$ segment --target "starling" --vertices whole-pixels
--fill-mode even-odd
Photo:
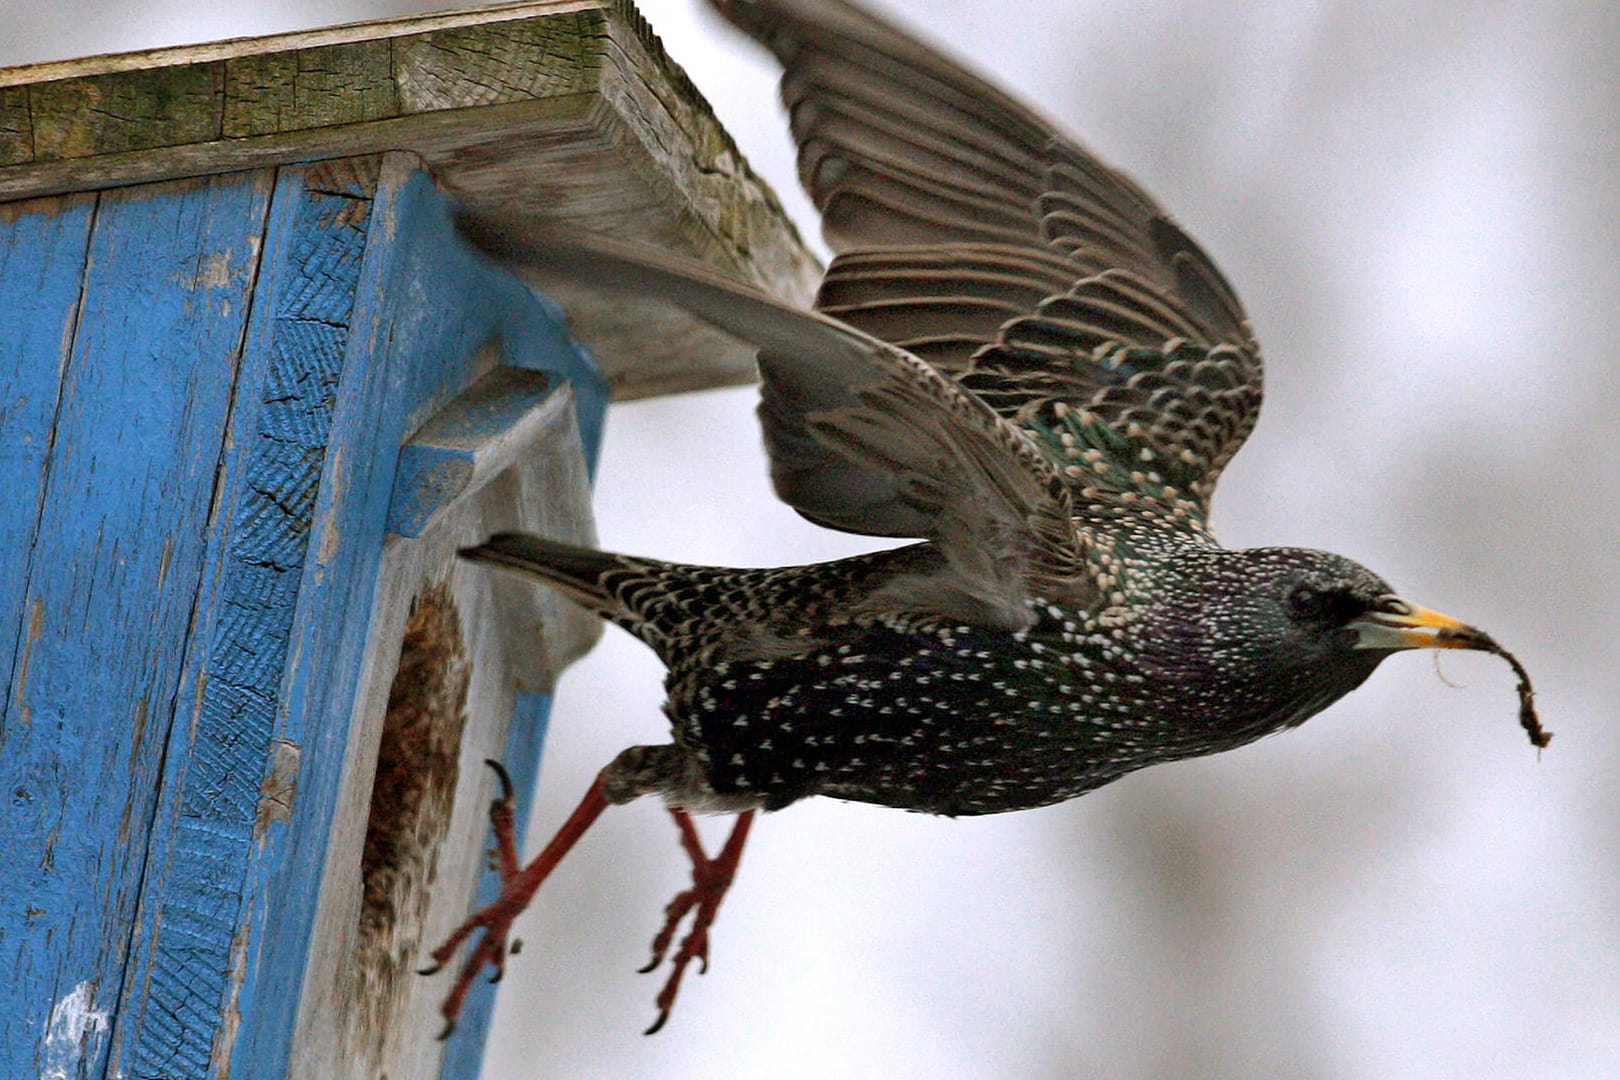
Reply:
[[[483,964],[501,968],[511,921],[604,807],[656,793],[671,807],[694,867],[693,885],[669,906],[648,970],[664,960],[683,917],[693,915],[656,1005],[662,1026],[689,963],[707,961],[708,930],[732,877],[754,814],[818,795],[950,816],[1026,810],[1073,798],[1145,766],[1227,750],[1301,723],[1358,686],[1392,652],[1420,647],[1504,651],[1482,632],[1404,599],[1372,571],[1336,554],[1291,548],[1221,549],[1207,526],[1214,484],[1253,427],[1261,402],[1261,354],[1233,289],[1205,254],[1143,191],[1016,101],[867,12],[837,0],[713,0],[715,8],[777,55],[801,171],[835,255],[811,313],[669,255],[598,239],[521,237],[514,222],[464,218],[463,235],[493,257],[610,288],[660,295],[760,349],[761,418],[776,493],[809,520],[836,530],[922,542],[830,563],[763,570],[692,566],[588,550],[532,536],[501,533],[461,555],[542,581],[646,642],[666,664],[671,743],[628,748],[603,770],[561,832],[533,863],[519,869],[508,798],[493,807],[504,892],[433,954],[441,966],[475,930],[484,929],[443,1009],[450,1022]],[[703,851],[688,812],[738,813],[735,829],[717,857]],[[1522,667],[1508,656],[1520,678],[1521,718],[1536,745],[1545,745]]]

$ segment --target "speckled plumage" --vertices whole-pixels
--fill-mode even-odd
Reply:
[[[1324,636],[1286,614],[1286,594],[1308,582],[1323,594],[1350,592],[1376,604],[1390,589],[1371,574],[1333,555],[1279,549],[1227,553],[1203,538],[1152,537],[1132,549],[1161,546],[1161,558],[1102,556],[1098,565],[1116,565],[1110,602],[1082,611],[1035,600],[1025,629],[976,625],[938,615],[894,610],[872,602],[892,583],[934,571],[942,560],[923,544],[814,566],[759,570],[688,566],[568,549],[514,533],[471,551],[473,558],[527,569],[552,581],[649,644],[670,667],[666,685],[674,744],[636,749],[625,761],[637,779],[610,795],[614,802],[654,792],[692,810],[780,809],[803,797],[821,795],[941,814],[966,815],[1032,808],[1073,797],[1144,765],[1233,747],[1305,718],[1364,680],[1384,653],[1337,648],[1338,623],[1323,623]],[[1257,627],[1296,639],[1280,661]],[[1274,582],[1274,594],[1242,599],[1257,580]],[[1104,525],[1117,547],[1117,525]]]
[[[718,10],[778,54],[803,177],[836,255],[811,314],[693,264],[609,240],[525,236],[516,222],[465,220],[465,235],[495,257],[616,288],[658,293],[761,348],[762,423],[777,493],[812,521],[851,532],[922,539],[923,543],[820,565],[771,569],[697,567],[595,552],[510,533],[463,553],[547,582],[647,642],[665,663],[672,743],[627,749],[599,778],[602,804],[658,793],[675,808],[717,811],[776,810],[814,794],[952,816],[1026,809],[1071,798],[1148,765],[1232,748],[1303,721],[1360,684],[1393,650],[1416,647],[1496,648],[1484,634],[1402,600],[1373,573],[1335,554],[1293,549],[1222,550],[1207,527],[1217,477],[1252,429],[1262,400],[1260,355],[1234,292],[1204,253],[1140,189],[1005,95],[864,12],[833,0],[714,0]],[[660,1005],[665,1013],[684,964],[707,947],[682,952]]]

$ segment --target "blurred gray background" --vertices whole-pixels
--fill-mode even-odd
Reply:
[[[1539,762],[1516,725],[1512,673],[1488,655],[1397,656],[1361,690],[1300,730],[1221,757],[1151,769],[1063,807],[950,822],[818,800],[762,820],[714,932],[712,972],[689,980],[667,1030],[643,1039],[661,977],[633,974],[686,867],[667,816],[650,801],[607,814],[520,926],[529,947],[508,968],[486,1077],[619,1077],[1594,1078],[1620,1076],[1619,542],[1620,508],[1620,6],[1597,2],[1078,0],[892,0],[884,7],[1010,87],[1146,186],[1217,259],[1246,302],[1269,358],[1266,415],[1222,483],[1214,524],[1225,543],[1323,546],[1369,563],[1411,597],[1487,628],[1530,666],[1555,743]],[[603,546],[667,558],[739,565],[807,562],[862,550],[863,542],[810,527],[772,500],[751,410],[755,392],[742,388],[614,408],[597,497]],[[209,0],[0,0],[0,64],[302,28],[426,9],[437,4],[305,0],[247,10]],[[663,740],[659,666],[641,646],[615,631],[561,686],[530,848],[549,835],[599,767],[626,744]],[[771,63],[691,0],[643,0],[641,8],[807,233],[816,229],[796,186]]]

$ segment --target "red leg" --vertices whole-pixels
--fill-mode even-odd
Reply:
[[[430,975],[442,969],[461,945],[480,927],[485,933],[472,949],[440,1011],[447,1023],[439,1038],[450,1036],[465,999],[479,971],[488,963],[494,968],[493,983],[501,978],[508,949],[507,941],[513,920],[526,908],[547,877],[608,805],[600,775],[593,783],[578,806],[543,851],[531,863],[520,869],[516,846],[512,790],[509,777],[497,762],[487,761],[500,778],[504,794],[491,805],[490,814],[496,842],[494,857],[504,884],[498,899],[470,915],[432,955],[434,964],[421,972]]]
[[[708,969],[708,931],[733,880],[755,812],[750,810],[740,814],[723,848],[714,858],[708,858],[690,815],[684,810],[672,807],[670,811],[681,831],[681,843],[693,863],[693,885],[678,894],[667,906],[665,924],[652,943],[652,960],[641,970],[648,973],[661,964],[668,952],[678,926],[688,913],[696,908],[691,927],[673,956],[671,974],[654,1002],[660,1013],[645,1035],[659,1031],[668,1019],[687,966],[694,958],[700,961],[700,973]]]

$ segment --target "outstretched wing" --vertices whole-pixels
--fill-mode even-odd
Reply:
[[[1037,595],[1084,607],[1096,596],[1075,534],[1070,496],[1059,466],[1039,451],[1027,436],[938,370],[890,344],[819,313],[797,310],[753,288],[721,277],[698,262],[598,238],[534,237],[521,223],[483,217],[460,220],[462,233],[478,248],[506,262],[568,274],[592,285],[658,295],[760,348],[765,390],[761,407],[777,493],[813,522],[868,535],[923,538],[935,541],[945,565],[888,586],[894,608],[1018,629],[1029,624],[1028,600]]]
[[[781,87],[799,149],[799,176],[823,215],[824,235],[835,252],[816,307],[937,366],[1038,440],[1080,487],[1173,486],[1192,494],[1204,512],[1217,477],[1252,429],[1261,401],[1260,355],[1235,294],[1208,257],[1133,182],[1107,167],[1018,102],[887,23],[841,0],[710,0],[725,17],[769,47],[785,66]]]

